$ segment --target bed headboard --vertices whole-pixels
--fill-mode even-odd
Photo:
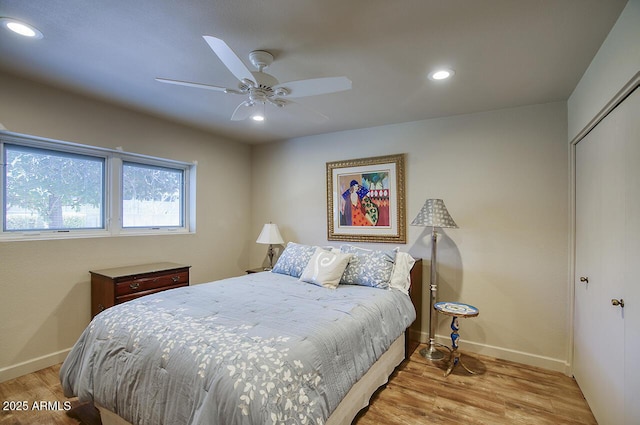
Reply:
[[[416,319],[410,327],[409,327],[405,336],[405,355],[408,359],[420,343],[422,316],[422,278],[423,274],[422,259],[417,259],[410,273],[411,283],[409,294],[416,311]]]

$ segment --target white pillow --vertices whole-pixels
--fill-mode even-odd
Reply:
[[[341,278],[353,254],[346,254],[326,251],[318,246],[310,259],[299,280],[320,286],[333,289],[337,288]]]
[[[411,283],[410,276],[410,272],[416,260],[407,253],[403,252],[397,252],[394,267],[390,281],[390,287],[398,289],[408,294]]]

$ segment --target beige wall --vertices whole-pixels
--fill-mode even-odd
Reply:
[[[110,148],[121,146],[127,151],[183,161],[197,160],[197,233],[186,235],[100,238],[67,240],[0,242],[0,381],[62,361],[90,319],[90,278],[87,270],[160,261],[172,261],[191,265],[191,282],[198,283],[240,274],[248,265],[248,252],[252,236],[245,230],[249,221],[250,149],[248,145],[226,141],[203,132],[15,77],[0,72],[0,122],[10,131]]]
[[[462,348],[559,370],[567,371],[568,335],[568,167],[566,102],[561,102],[307,137],[255,147],[252,151],[252,234],[257,236],[263,223],[273,221],[279,225],[285,241],[327,245],[325,173],[325,162],[399,153],[407,153],[406,171],[407,221],[411,221],[427,198],[443,198],[459,229],[445,229],[438,245],[439,299],[467,302],[480,308],[480,316],[461,323]],[[430,229],[408,226],[408,243],[400,248],[424,260],[424,281],[429,279]],[[264,258],[265,247],[251,245],[252,265],[260,265]],[[438,330],[442,342],[448,342],[449,321],[441,318]],[[422,329],[428,328],[428,299],[425,291]],[[386,248],[390,245],[367,245]]]
[[[571,142],[600,112],[615,95],[629,82],[640,74],[640,0],[629,0],[625,8],[573,92],[568,101],[568,135]]]

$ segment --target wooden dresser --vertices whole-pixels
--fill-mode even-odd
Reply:
[[[91,277],[91,310],[92,318],[97,314],[105,309],[121,303],[153,293],[189,285],[189,270],[191,266],[167,262],[147,264],[90,271]]]

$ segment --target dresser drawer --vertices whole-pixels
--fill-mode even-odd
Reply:
[[[189,285],[189,265],[167,262],[155,263],[90,271],[91,277],[91,313],[93,317],[102,311],[115,305],[157,292]]]
[[[141,277],[116,283],[115,293],[116,297],[147,291],[160,288],[164,288],[188,282],[189,278],[188,272],[177,272],[162,275]]]
[[[179,287],[188,286],[188,283],[183,283],[170,286],[166,286],[148,290],[133,293],[115,297],[115,305],[128,301],[148,295],[155,293],[164,291],[170,289],[178,288]]]

